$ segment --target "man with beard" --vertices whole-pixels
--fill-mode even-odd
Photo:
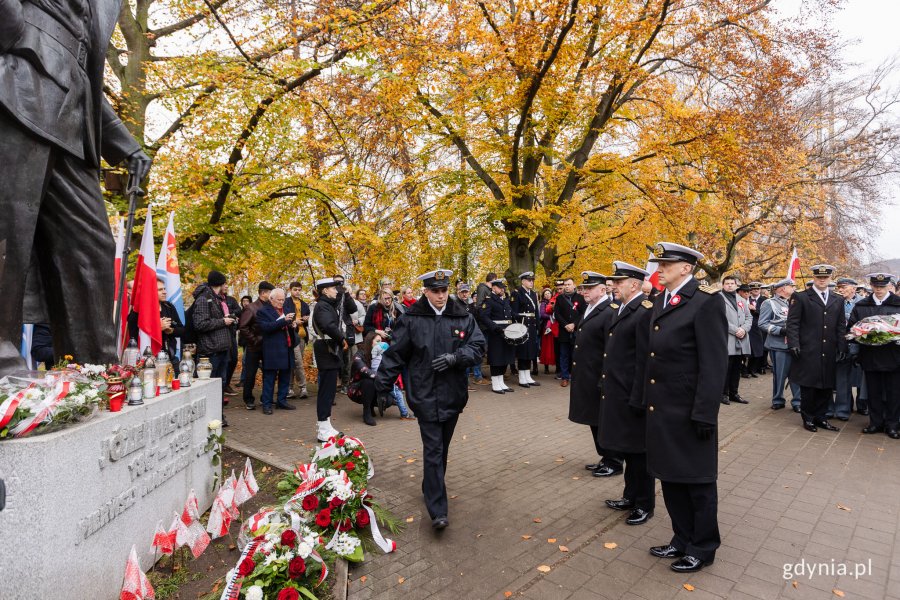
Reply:
[[[646,436],[648,472],[661,481],[664,500],[672,522],[673,536],[668,544],[650,548],[650,554],[662,558],[676,559],[669,568],[680,573],[697,571],[712,563],[721,541],[717,521],[717,420],[728,360],[727,342],[728,324],[725,315],[725,303],[714,288],[702,285],[692,274],[697,262],[703,255],[694,249],[674,243],[663,242],[656,245],[653,261],[658,263],[659,282],[665,289],[655,300],[651,315],[647,361],[643,383],[647,425]]]
[[[450,270],[439,269],[419,276],[426,292],[398,320],[393,333],[392,344],[384,354],[376,376],[376,390],[381,396],[389,393],[397,376],[405,369],[408,373],[408,402],[417,419],[423,444],[423,495],[433,528],[440,530],[448,526],[448,502],[445,481],[449,447],[458,419],[468,400],[466,369],[480,363],[486,343],[473,317],[457,302],[448,302]]]
[[[583,271],[582,276],[583,299],[585,303],[584,313],[576,324],[571,376],[569,421],[589,426],[599,459],[596,463],[584,465],[595,477],[609,477],[622,472],[621,458],[617,453],[606,450],[599,443],[598,434],[601,420],[599,391],[606,339],[606,330],[610,317],[610,299],[606,293],[605,276],[592,271]]]
[[[538,330],[539,312],[539,299],[533,288],[535,276],[533,272],[529,271],[520,275],[520,287],[510,295],[510,303],[516,320],[526,326],[528,331],[528,338],[526,342],[515,347],[515,353],[517,361],[519,385],[524,388],[540,386],[531,376],[532,367],[536,365],[540,347],[540,338]]]
[[[624,460],[625,488],[621,499],[606,500],[606,505],[616,510],[631,510],[625,524],[639,525],[647,522],[653,515],[655,505],[654,478],[647,472],[646,449],[646,411],[643,405],[643,373],[646,362],[652,304],[641,291],[643,280],[650,274],[641,268],[619,261],[614,261],[614,273],[610,278],[618,293],[619,303],[610,305],[610,314],[602,371],[599,445],[606,449],[620,453]]]

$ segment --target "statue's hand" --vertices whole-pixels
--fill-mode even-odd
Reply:
[[[127,157],[127,168],[130,176],[134,178],[137,183],[140,183],[147,175],[151,167],[152,161],[142,150],[138,150]]]

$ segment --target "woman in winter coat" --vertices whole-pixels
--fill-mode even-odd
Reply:
[[[539,329],[541,336],[541,349],[539,358],[539,362],[544,366],[544,374],[549,374],[549,365],[556,365],[556,359],[554,345],[554,341],[558,334],[558,325],[553,316],[554,306],[552,302],[553,293],[551,289],[545,288],[542,293],[542,299],[540,305],[540,311],[541,319]]]
[[[353,358],[350,374],[350,383],[348,387],[348,396],[354,401],[363,404],[363,420],[366,425],[376,426],[374,409],[376,397],[375,380],[377,368],[372,368],[372,349],[376,339],[380,340],[379,336],[374,331],[367,334]]]

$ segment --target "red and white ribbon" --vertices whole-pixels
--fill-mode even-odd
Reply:
[[[33,383],[13,396],[8,397],[0,406],[0,428],[4,427],[8,423],[10,422],[23,398],[29,390],[35,387],[35,383]]]
[[[363,502],[363,507],[367,511],[370,520],[369,524],[371,529],[371,533],[374,541],[379,548],[385,553],[389,553],[396,550],[396,544],[392,539],[383,537],[380,531],[375,514],[371,507]],[[367,496],[367,491],[362,491],[362,500],[364,501]]]
[[[56,384],[48,395],[35,409],[35,414],[19,423],[9,432],[15,437],[23,437],[32,431],[50,417],[52,410],[56,408],[68,394],[71,386],[70,381],[63,381]]]
[[[238,600],[244,579],[238,577],[238,570],[240,565],[248,556],[252,556],[263,540],[251,540],[246,546],[240,556],[234,569],[229,572],[226,578],[226,584],[222,594],[219,600]]]

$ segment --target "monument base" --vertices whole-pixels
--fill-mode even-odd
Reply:
[[[143,406],[123,408],[122,412],[103,412],[87,422],[52,433],[0,442],[0,476],[7,485],[7,506],[0,514],[4,543],[0,545],[0,598],[55,598],[59,597],[109,599],[118,597],[130,548],[135,544],[142,569],[149,569],[155,558],[151,544],[158,522],[168,529],[176,513],[180,514],[192,488],[197,496],[202,514],[211,506],[213,477],[212,452],[205,451],[211,421],[221,419],[221,382],[217,380],[194,381],[193,386],[146,401]]]

